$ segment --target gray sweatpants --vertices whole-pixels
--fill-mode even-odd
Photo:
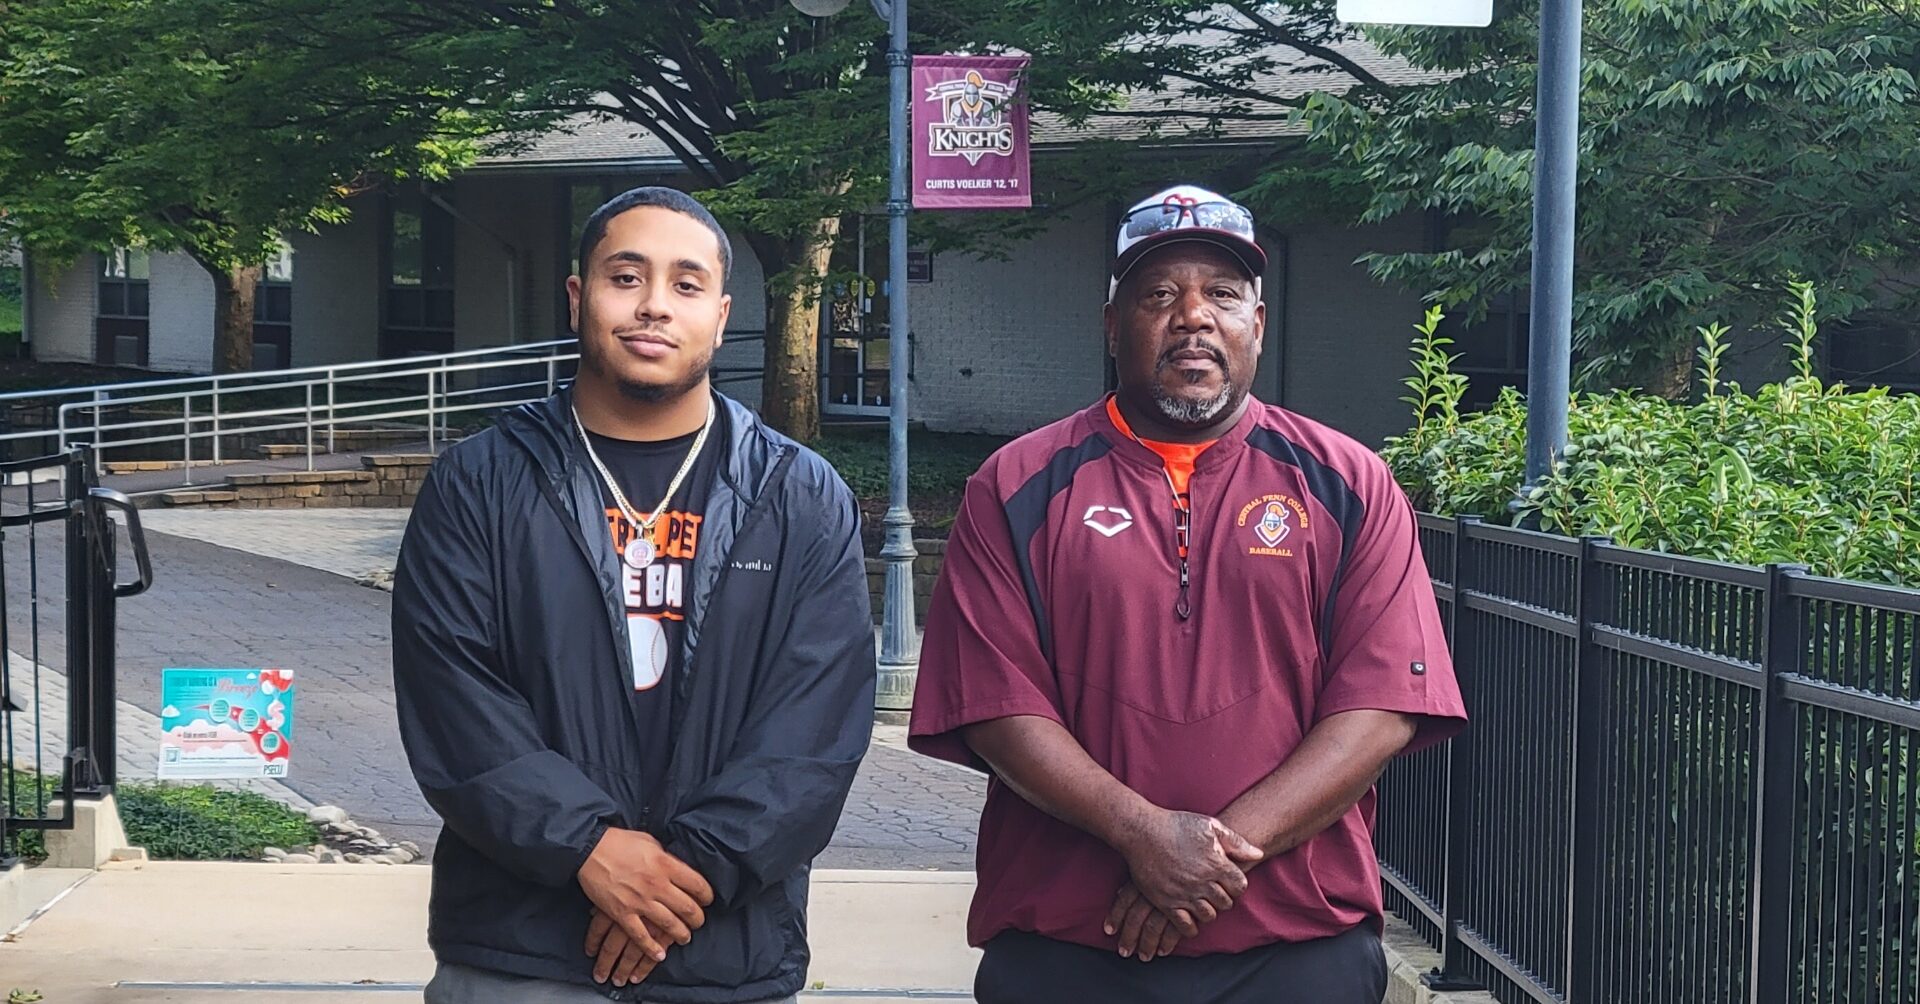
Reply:
[[[454,964],[440,963],[425,990],[425,1004],[577,1004],[594,1004],[607,1000],[602,990],[588,986],[519,976]],[[797,997],[789,997],[765,1004],[795,1004]]]

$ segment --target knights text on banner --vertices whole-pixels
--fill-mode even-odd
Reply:
[[[1031,207],[1028,113],[1022,79],[1030,60],[1025,57],[914,56],[912,69],[913,205],[921,209],[989,209]]]

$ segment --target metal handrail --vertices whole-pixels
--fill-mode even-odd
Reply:
[[[222,461],[222,441],[235,436],[302,431],[307,470],[314,470],[316,454],[332,451],[336,429],[343,424],[395,423],[401,428],[420,423],[430,451],[436,449],[450,415],[511,406],[551,395],[561,380],[561,365],[578,360],[577,342],[567,340],[439,355],[210,377],[154,380],[50,391],[0,395],[0,409],[10,401],[32,399],[55,408],[52,428],[0,431],[0,443],[56,439],[61,450],[86,442],[102,450],[178,444],[185,484],[194,482],[194,458]],[[545,368],[545,380],[517,374],[500,384],[487,385],[483,373]],[[462,376],[478,376],[478,386],[457,386]],[[152,408],[161,415],[131,414],[135,408]]]
[[[168,379],[0,395],[0,413],[11,402],[30,398],[55,409],[53,428],[0,431],[0,444],[57,437],[60,451],[76,444],[93,444],[97,463],[105,450],[178,444],[185,484],[193,484],[195,456],[222,463],[222,441],[235,436],[302,431],[307,470],[314,470],[316,454],[333,452],[336,430],[343,424],[392,423],[400,429],[420,427],[430,452],[436,452],[450,416],[501,409],[545,398],[559,388],[562,365],[578,361],[578,341],[571,339],[436,355],[204,377]],[[763,331],[728,332],[730,340],[757,340]],[[510,374],[504,383],[490,384],[481,375],[505,370]],[[144,416],[128,413],[142,406],[160,413]],[[520,372],[545,367],[544,379]],[[474,377],[474,386],[456,386],[456,379]],[[260,399],[268,395],[284,396],[289,403]],[[197,450],[195,443],[209,441],[211,450]]]
[[[453,359],[516,353],[527,354],[549,349],[557,353],[561,347],[575,345],[577,340],[569,338],[544,342],[466,350],[437,355],[363,361],[267,371],[254,371],[204,376],[165,378],[73,387],[0,393],[0,406],[18,400],[42,400],[62,396],[118,392],[130,388],[152,388],[173,386],[204,385],[209,391],[224,383],[242,382],[252,379],[284,378],[308,374],[344,372],[409,365]],[[542,361],[544,355],[531,361]]]

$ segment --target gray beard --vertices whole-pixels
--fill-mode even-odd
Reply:
[[[1151,391],[1154,402],[1165,418],[1176,425],[1197,426],[1210,424],[1220,416],[1231,404],[1235,394],[1235,389],[1231,372],[1225,372],[1225,361],[1221,358],[1224,379],[1222,389],[1215,397],[1197,401],[1169,395],[1162,384],[1157,381],[1153,383]]]

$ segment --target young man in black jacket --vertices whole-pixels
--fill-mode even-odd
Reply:
[[[439,967],[425,997],[430,1004],[599,1000],[718,1004],[788,1000],[803,986],[809,958],[805,929],[809,863],[827,845],[870,737],[875,660],[855,498],[827,463],[711,388],[707,371],[726,326],[731,248],[724,232],[700,203],[675,190],[643,187],[617,197],[589,218],[568,292],[583,359],[572,388],[503,416],[495,427],[450,449],[436,462],[415,507],[399,560],[393,605],[395,684],[400,729],[416,780],[446,825],[435,855],[429,936]]]

